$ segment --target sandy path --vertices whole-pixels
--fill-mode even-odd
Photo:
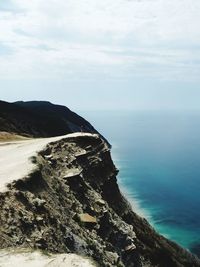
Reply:
[[[31,157],[35,156],[39,151],[43,150],[48,143],[60,140],[64,138],[67,138],[81,136],[95,136],[95,134],[85,133],[73,133],[75,134],[70,134],[63,136],[48,138],[44,138],[25,140],[5,142],[0,142],[0,192],[4,191],[7,189],[6,185],[14,180],[16,180],[24,177],[32,171],[36,167],[31,161]]]
[[[1,251],[0,252],[0,267],[95,267],[95,266],[90,260],[80,256],[73,254],[66,254],[48,255],[48,256],[43,254],[39,251],[35,251],[11,250],[3,250]]]

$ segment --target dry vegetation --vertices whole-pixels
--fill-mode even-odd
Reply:
[[[29,138],[22,136],[12,133],[4,132],[2,132],[0,131],[0,142],[14,141],[17,140],[25,140]]]

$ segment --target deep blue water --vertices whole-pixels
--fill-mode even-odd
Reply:
[[[114,161],[120,172],[118,179],[120,185],[126,195],[135,208],[141,215],[146,217],[159,232],[164,235],[196,253],[200,250],[200,146],[200,113],[194,112],[162,112],[132,111],[130,112],[82,112],[82,115],[92,123],[110,142],[113,146],[112,153]]]

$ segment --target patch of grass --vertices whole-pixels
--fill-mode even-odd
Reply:
[[[19,140],[25,140],[29,139],[29,138],[19,135],[12,133],[4,132],[0,132],[0,142],[16,141]]]

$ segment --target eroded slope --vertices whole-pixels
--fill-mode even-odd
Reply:
[[[136,215],[120,192],[116,180],[117,171],[111,159],[109,145],[96,135],[86,136],[81,135],[65,139],[49,144],[35,159],[38,169],[30,175],[10,184],[8,192],[0,195],[1,214],[0,221],[0,248],[21,247],[37,248],[55,253],[71,252],[89,256],[96,260],[100,266],[107,266],[135,267],[139,266],[182,267],[200,266],[200,261],[191,254],[174,243],[157,234],[151,227],[146,220]]]

